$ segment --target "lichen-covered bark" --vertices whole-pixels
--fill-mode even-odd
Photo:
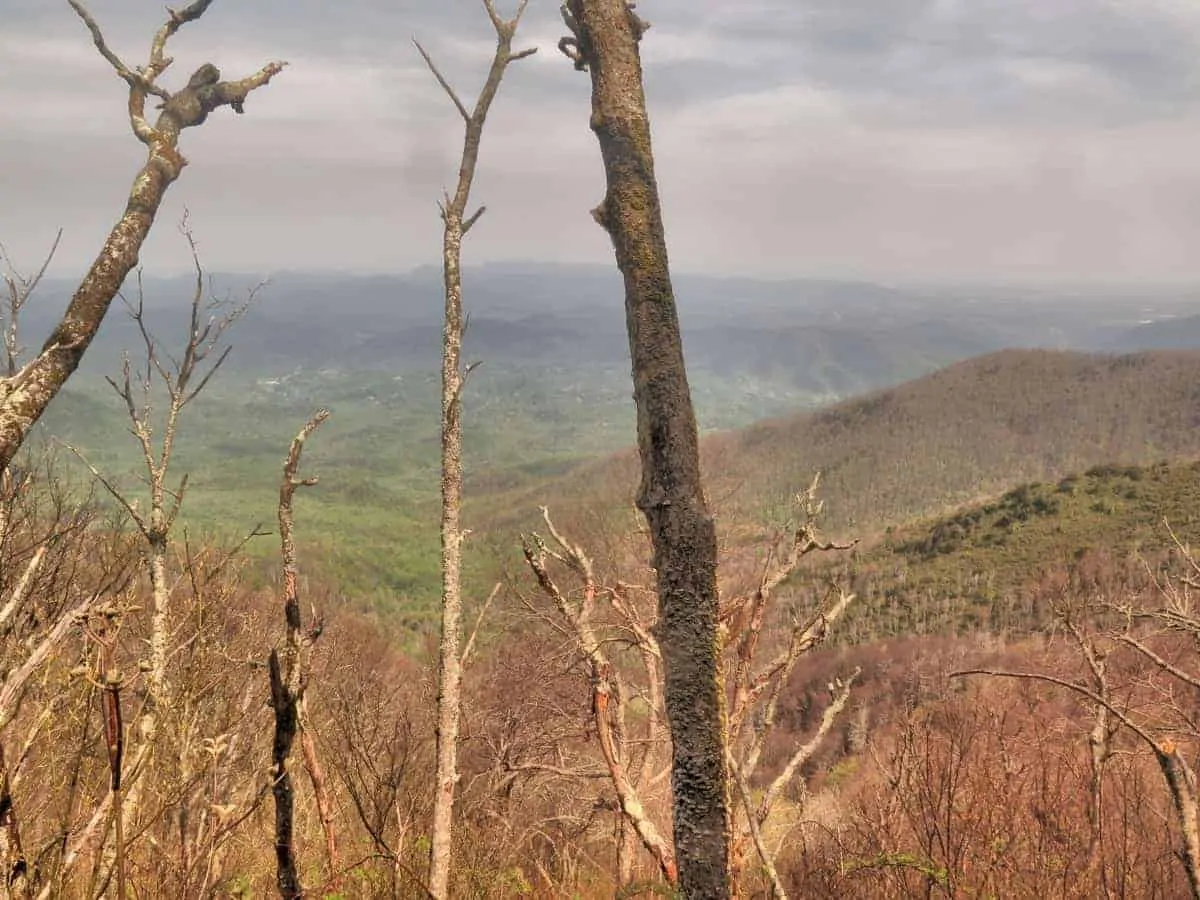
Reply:
[[[275,720],[272,747],[271,783],[275,804],[275,824],[276,886],[282,900],[293,900],[302,896],[302,889],[296,863],[293,834],[294,799],[290,768],[288,762],[297,730],[296,698],[289,691],[281,664],[279,650],[272,650],[269,656],[269,670],[272,706]],[[288,613],[289,634],[292,630],[291,609]]]
[[[593,87],[591,126],[597,136],[607,177],[607,194],[593,215],[611,236],[624,281],[642,476],[637,501],[648,522],[652,538],[660,607],[657,631],[664,658],[666,682],[665,701],[673,742],[674,827],[680,889],[687,898],[721,898],[729,896],[727,861],[728,803],[718,636],[717,547],[715,527],[702,490],[696,422],[685,369],[679,324],[669,272],[664,226],[655,176],[638,43],[646,26],[623,0],[569,0],[563,13],[573,34],[561,45],[579,68],[589,70]]]
[[[462,607],[461,587],[462,533],[460,518],[463,476],[462,457],[461,394],[463,383],[461,360],[462,320],[460,259],[464,208],[478,150],[478,129],[469,141],[470,168],[464,163],[465,179],[460,179],[461,203],[452,202],[445,215],[443,254],[445,301],[442,366],[442,429],[441,528],[442,618],[439,651],[436,744],[435,792],[431,836],[429,887],[431,896],[443,900],[448,896],[453,842],[453,808],[458,777],[457,754],[460,724],[462,669],[460,644]]]
[[[178,178],[187,161],[176,150],[181,130],[201,124],[214,109],[227,105],[240,113],[249,92],[269,82],[284,66],[275,62],[243,80],[222,82],[217,68],[207,63],[195,72],[186,87],[172,95],[154,85],[154,80],[171,62],[164,54],[166,41],[182,25],[201,16],[212,0],[199,0],[173,13],[153,41],[150,63],[135,74],[108,49],[96,23],[77,0],[69,0],[91,32],[99,52],[130,85],[129,112],[132,131],[148,148],[148,159],[133,182],[125,210],[71,300],[64,315],[36,358],[11,377],[0,379],[0,472],[4,472],[35,423],[77,368],[126,276],[138,263],[139,254],[169,185]],[[146,122],[144,108],[148,93],[163,98],[163,109],[153,127]]]

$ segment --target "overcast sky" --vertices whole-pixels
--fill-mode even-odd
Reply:
[[[1196,0],[642,0],[638,8],[653,24],[642,47],[672,261],[679,270],[778,276],[834,275],[892,280],[1161,281],[1200,279],[1200,2]],[[210,268],[264,273],[283,268],[397,271],[438,260],[439,232],[435,201],[455,176],[462,125],[408,41],[417,35],[463,94],[473,97],[491,56],[492,34],[479,0],[217,0],[201,21],[185,28],[170,47],[176,62],[163,84],[176,87],[204,60],[237,78],[277,57],[291,64],[268,88],[252,94],[243,117],[225,109],[184,135],[181,148],[192,163],[171,190],[142,260],[150,271],[178,271],[187,261],[174,225],[186,204]],[[144,154],[127,127],[124,86],[98,55],[66,0],[0,0],[0,241],[29,266],[61,225],[66,231],[56,274],[74,274],[98,252]],[[607,239],[586,213],[603,193],[599,153],[587,123],[589,82],[554,47],[563,30],[554,0],[532,0],[517,46],[538,46],[539,54],[511,68],[486,131],[475,198],[490,209],[466,245],[467,262],[506,259],[606,262],[612,259]],[[119,53],[130,63],[143,61],[163,6],[150,0],[91,0],[90,7]]]

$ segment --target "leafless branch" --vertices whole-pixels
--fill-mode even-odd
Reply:
[[[272,788],[275,800],[275,840],[277,863],[276,885],[284,900],[298,900],[303,894],[295,852],[293,829],[294,796],[288,762],[294,740],[299,732],[304,747],[304,696],[308,675],[308,652],[320,631],[319,619],[303,634],[298,590],[298,566],[293,530],[293,498],[297,488],[317,485],[317,476],[299,477],[300,459],[305,442],[330,415],[327,409],[318,409],[292,441],[284,466],[279,491],[278,516],[283,563],[283,603],[286,629],[282,653],[277,649],[271,651],[268,662],[275,727],[272,755]],[[337,850],[329,821],[323,816],[332,873],[336,871]],[[309,771],[321,801],[323,777],[310,765]]]
[[[147,147],[147,160],[134,180],[123,215],[110,231],[104,245],[39,354],[23,368],[0,379],[0,472],[5,471],[35,424],[78,367],[127,275],[137,264],[139,254],[167,190],[188,164],[177,148],[182,130],[202,124],[212,111],[227,105],[240,114],[250,93],[267,84],[284,68],[284,62],[271,62],[256,73],[239,80],[222,81],[219,70],[208,62],[195,71],[184,88],[170,94],[155,82],[173,61],[165,53],[167,41],[185,24],[201,17],[212,0],[195,0],[182,9],[169,11],[167,20],[152,39],[148,64],[133,70],[109,49],[99,25],[80,0],[67,0],[90,33],[100,53],[129,86],[128,113],[133,134]],[[150,94],[162,98],[161,111],[152,126],[146,118],[145,101]]]
[[[6,270],[0,274],[7,288],[7,319],[2,336],[5,355],[5,373],[10,380],[18,372],[18,363],[23,350],[20,344],[19,321],[22,312],[44,276],[58,248],[63,232],[61,228],[57,232],[51,247],[37,271],[32,276],[23,276],[17,269],[4,246],[0,243],[0,261]],[[6,318],[0,314],[0,321]]]
[[[462,664],[465,668],[468,663],[474,650],[478,635],[483,622],[493,602],[502,589],[502,582],[497,582],[486,599],[479,612],[462,654]]]
[[[149,535],[149,527],[134,503],[128,500],[123,492],[94,465],[90,462],[84,453],[73,445],[56,438],[55,440],[75,456],[88,470],[93,477],[122,507],[145,537]]]
[[[837,679],[829,686],[834,698],[823,714],[820,725],[809,741],[796,750],[782,770],[771,783],[760,804],[756,816],[757,820],[760,825],[766,822],[775,803],[785,787],[793,778],[802,765],[810,759],[825,739],[848,702],[854,682],[862,672],[858,668],[845,679]]]
[[[465,122],[470,122],[471,116],[463,102],[454,89],[448,82],[420,42],[413,38],[413,43],[439,84],[449,97]]]
[[[61,615],[53,627],[40,639],[21,665],[8,673],[0,687],[0,732],[10,723],[15,712],[15,701],[31,677],[43,663],[56,651],[73,629],[79,626],[100,599],[97,593],[84,598],[71,610]]]
[[[9,597],[0,609],[0,627],[4,626],[24,601],[28,590],[38,569],[45,558],[49,545],[47,541],[42,541],[30,557],[20,577],[10,593]]]
[[[751,837],[756,850],[770,881],[775,900],[789,900],[780,879],[771,854],[767,849],[760,828],[758,818],[753,809],[751,795],[747,784],[728,746],[726,749],[728,766],[744,808]]]
[[[195,0],[182,10],[169,10],[168,20],[157,32],[152,40],[148,63],[133,70],[110,49],[96,20],[79,0],[67,0],[88,29],[100,54],[130,88],[129,110],[131,126],[136,136],[149,146],[168,141],[183,128],[202,123],[212,109],[228,104],[239,114],[249,92],[265,84],[285,66],[282,62],[270,63],[254,75],[236,82],[221,82],[219,70],[211,64],[205,64],[194,73],[184,90],[172,94],[157,84],[156,80],[174,61],[165,54],[167,42],[183,25],[200,18],[213,0]],[[155,127],[146,121],[144,108],[147,94],[161,98],[164,111]],[[177,162],[181,167],[184,161],[171,149]]]
[[[1059,686],[1088,699],[1092,702],[1105,708],[1124,725],[1153,749],[1157,751],[1158,743],[1148,731],[1131,718],[1121,709],[1089,688],[1066,679],[1044,673],[1012,671],[982,668],[955,671],[948,674],[950,678],[956,678],[981,675],[995,677],[1038,681]]]

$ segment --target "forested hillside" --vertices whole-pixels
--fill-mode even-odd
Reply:
[[[162,13],[115,0],[14,0],[0,27],[0,900],[519,900],[766,900],[1200,899],[1200,339],[1196,146],[1200,21],[1186,3],[732,3],[710,0],[189,3]]]
[[[1052,626],[1055,613],[1045,590],[1046,582],[1084,559],[1136,575],[1143,560],[1157,565],[1173,547],[1175,538],[1190,546],[1200,540],[1200,462],[1163,462],[1152,465],[1098,465],[1055,481],[1027,483],[994,498],[970,504],[951,514],[887,528],[884,534],[862,545],[834,568],[850,580],[860,601],[849,616],[845,637],[858,642],[908,635],[986,633],[1022,638]],[[819,566],[805,575],[808,579],[834,574]]]
[[[713,500],[734,520],[766,520],[786,510],[789,497],[820,471],[831,526],[841,533],[873,534],[884,526],[950,508],[1028,481],[1054,479],[1104,463],[1142,463],[1200,455],[1200,353],[1184,351],[1115,356],[1056,351],[1005,351],[954,364],[932,375],[815,411],[759,422],[745,429],[709,436],[703,450]],[[633,479],[629,456],[617,456],[561,477],[550,487],[533,486],[516,495],[529,503],[538,495],[593,497],[610,496]]]
[[[706,436],[703,451],[710,493],[735,537],[747,525],[770,523],[785,515],[790,496],[820,471],[829,510],[828,526],[840,535],[870,536],[885,526],[946,509],[1030,481],[1054,479],[1107,462],[1139,464],[1200,455],[1200,352],[1165,352],[1120,356],[1051,351],[1007,351],[965,361],[905,384],[841,403]],[[191,411],[178,459],[190,473],[194,494],[185,516],[198,527],[232,533],[272,520],[275,443],[319,396],[336,412],[311,456],[324,475],[307,539],[350,595],[395,611],[417,630],[430,607],[437,572],[429,553],[435,484],[435,382],[430,374],[374,376],[352,372],[305,376],[244,390],[235,372],[217,380]],[[624,444],[630,417],[623,392],[564,368],[541,379],[522,366],[498,371],[485,365],[476,377],[466,410],[477,440],[467,455],[468,517],[484,539],[471,556],[482,584],[492,567],[515,554],[516,529],[531,522],[539,505],[550,502],[564,514],[620,507],[636,482],[629,453],[594,459]],[[120,402],[102,384],[84,395],[68,394],[46,420],[46,431],[78,446],[107,471],[118,475],[136,465],[136,445],[115,426],[121,415]],[[698,381],[698,397],[717,407],[736,394],[736,381]],[[394,535],[408,535],[397,548]]]

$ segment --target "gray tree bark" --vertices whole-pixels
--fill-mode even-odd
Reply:
[[[484,212],[484,207],[466,216],[486,119],[508,64],[533,54],[533,48],[513,53],[511,44],[528,0],[522,0],[512,20],[501,19],[492,0],[482,0],[498,40],[487,78],[473,108],[470,112],[419,42],[415,46],[464,121],[464,141],[455,193],[444,197],[440,207],[443,226],[444,327],[443,332],[441,428],[442,473],[441,478],[441,534],[442,612],[438,670],[435,792],[427,891],[437,900],[448,897],[453,841],[453,808],[458,778],[457,759],[463,665],[461,571],[464,533],[460,524],[463,479],[461,403],[463,389],[470,370],[462,365],[461,350],[464,322],[462,306],[461,249],[463,238]]]
[[[135,70],[128,67],[108,47],[97,23],[78,0],[67,0],[89,29],[99,52],[129,86],[128,114],[134,135],[147,147],[149,157],[132,184],[124,214],[112,229],[102,249],[70,301],[67,310],[37,356],[16,373],[0,380],[0,473],[5,472],[27,435],[79,364],[128,273],[137,265],[139,254],[168,187],[178,178],[187,162],[176,149],[182,129],[202,124],[210,112],[225,105],[240,113],[250,92],[268,83],[285,65],[275,61],[249,77],[234,81],[221,81],[219,69],[206,63],[192,75],[186,87],[172,94],[157,85],[156,80],[173,61],[165,53],[166,42],[185,24],[202,16],[213,0],[195,0],[182,9],[170,11],[168,20],[154,36],[148,64]],[[145,105],[149,95],[162,99],[162,110],[153,126],[146,120]]]

